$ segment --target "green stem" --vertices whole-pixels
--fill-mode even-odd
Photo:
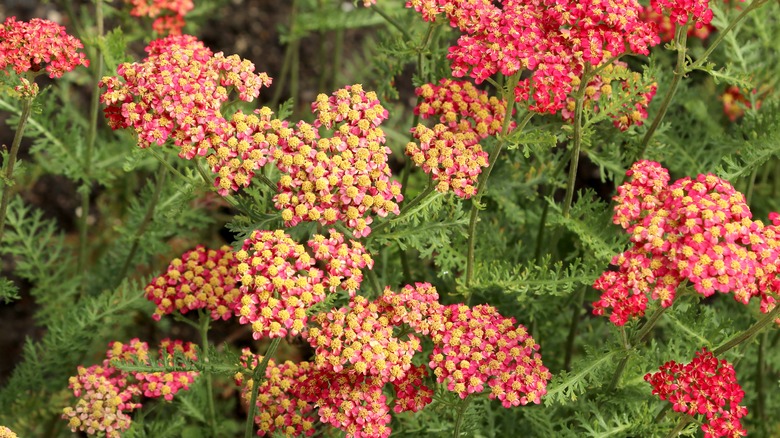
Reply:
[[[453,436],[455,438],[459,438],[461,434],[461,431],[463,423],[464,415],[470,403],[472,398],[471,396],[467,396],[460,404],[455,420],[455,424]]]
[[[202,344],[201,360],[208,365],[209,361],[208,353],[209,349],[208,333],[211,319],[209,314],[202,310],[199,311],[200,321],[200,326],[199,328]],[[214,403],[212,376],[210,372],[205,372],[205,382],[207,391],[208,413],[209,423],[211,430],[211,436],[216,436],[216,413]]]
[[[2,242],[6,217],[7,208],[13,195],[15,184],[13,178],[13,173],[15,164],[19,150],[25,127],[31,113],[32,103],[33,99],[24,99],[22,102],[22,108],[19,121],[5,167],[5,172],[3,186],[2,198],[0,202],[0,242]]]
[[[418,195],[408,203],[404,205],[402,209],[400,210],[399,215],[391,219],[388,219],[378,225],[371,230],[374,234],[388,226],[391,223],[397,221],[403,217],[406,213],[419,203],[426,198],[434,191],[435,187],[434,183],[429,183],[425,190]]]
[[[575,295],[573,311],[566,343],[566,349],[563,369],[569,372],[571,362],[573,355],[574,346],[577,329],[580,320],[580,316],[585,295],[585,289],[579,289]]]
[[[83,167],[84,167],[84,185],[81,195],[81,213],[79,227],[79,250],[77,272],[83,273],[87,263],[88,249],[88,237],[90,202],[90,192],[93,151],[97,135],[97,127],[99,115],[100,95],[99,81],[102,79],[104,67],[103,57],[99,42],[104,33],[103,0],[96,0],[95,18],[97,29],[95,49],[96,67],[90,107],[90,119],[85,147]]]
[[[154,216],[154,212],[161,195],[165,182],[167,169],[162,165],[158,171],[155,188],[151,199],[148,204],[145,214],[134,236],[130,250],[123,264],[117,279],[118,283],[124,279],[139,247],[141,238]]]
[[[716,348],[713,352],[714,356],[719,356],[724,353],[737,346],[759,333],[777,318],[780,317],[780,305],[776,305],[774,309],[745,331],[733,337],[722,345]]]
[[[760,338],[757,352],[756,371],[756,386],[757,390],[756,407],[756,416],[758,420],[758,423],[763,425],[768,424],[767,421],[765,407],[766,400],[765,379],[765,349],[767,342],[767,336],[766,333]]]
[[[591,76],[587,67],[584,72],[578,89],[575,95],[575,109],[572,154],[569,169],[569,173],[562,212],[564,218],[568,218],[573,198],[576,181],[580,153],[582,141],[582,121],[584,105],[585,91]]]
[[[644,343],[647,337],[667,308],[665,307],[659,307],[648,319],[639,331],[629,340],[625,339],[625,332],[622,327],[620,327],[624,345],[627,355],[620,360],[612,379],[609,388],[610,391],[614,390],[618,385],[629,359],[628,350]]]
[[[675,427],[670,433],[666,435],[666,438],[674,438],[678,437],[679,433],[693,420],[692,416],[685,414],[680,420]]]
[[[254,419],[257,407],[256,405],[258,393],[263,380],[265,379],[265,373],[269,360],[275,353],[281,341],[281,338],[274,338],[271,342],[262,360],[255,368],[253,374],[253,382],[248,410],[248,416],[245,429],[245,438],[252,438],[254,427]]]
[[[507,104],[501,134],[495,147],[488,157],[488,167],[479,177],[475,195],[473,197],[469,221],[468,234],[468,238],[467,261],[465,283],[466,289],[470,285],[474,269],[474,259],[476,238],[476,226],[482,197],[485,193],[489,176],[495,166],[499,155],[506,141],[506,135],[508,134],[516,101],[514,94],[514,89],[519,81],[521,73],[520,71],[510,78],[509,85],[505,90],[504,97]],[[516,132],[522,132],[526,125],[534,115],[533,111],[528,111],[516,129]],[[471,298],[471,293],[468,291],[468,302]]]
[[[678,26],[676,30],[675,43],[677,54],[677,62],[671,84],[652,123],[643,138],[641,145],[641,149],[636,159],[637,160],[641,159],[646,153],[650,140],[659,126],[667,111],[682,78],[688,71],[685,67],[687,47],[687,26]]]
[[[666,416],[670,409],[671,409],[672,405],[671,403],[666,403],[659,413],[656,416],[652,422],[656,424],[661,422]]]
[[[402,33],[406,41],[412,41],[411,35],[408,31],[407,28],[400,24],[399,22],[389,15],[381,8],[376,5],[372,5],[371,8],[386,20],[390,24]]]
[[[710,43],[708,48],[700,58],[687,69],[690,71],[699,68],[705,63],[709,56],[718,46],[722,42],[726,35],[734,29],[747,15],[747,14],[768,2],[768,0],[755,0],[737,16],[738,17],[724,29],[722,31],[718,32],[716,38]]]

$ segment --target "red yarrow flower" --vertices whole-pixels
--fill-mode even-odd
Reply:
[[[88,67],[89,63],[85,54],[77,51],[83,48],[81,41],[67,33],[65,28],[51,21],[37,18],[32,19],[28,22],[18,21],[14,16],[6,18],[0,29],[0,70],[4,70],[10,67],[18,74],[29,72],[36,73],[45,69],[51,78],[57,78],[81,65]]]
[[[180,35],[181,31],[185,24],[184,20],[184,16],[194,8],[193,0],[125,0],[125,3],[129,4],[133,7],[130,13],[132,16],[155,18],[152,27],[158,34],[165,35]]]
[[[690,363],[682,364],[672,361],[666,363],[655,373],[648,373],[644,378],[653,388],[652,393],[659,396],[661,400],[668,400],[675,411],[694,416],[703,415],[707,418],[702,426],[705,438],[716,437],[741,437],[747,434],[740,421],[748,412],[746,407],[739,405],[744,396],[744,392],[738,383],[733,366],[725,360],[719,360],[704,347]]]

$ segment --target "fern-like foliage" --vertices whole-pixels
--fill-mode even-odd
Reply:
[[[564,371],[554,376],[547,389],[547,394],[544,398],[544,405],[549,406],[555,404],[565,405],[574,402],[590,389],[609,381],[610,372],[614,372],[616,360],[620,358],[620,350],[596,350],[590,347],[586,347],[586,357],[574,364],[571,372]]]
[[[780,155],[780,150],[777,146],[780,141],[780,105],[775,101],[771,101],[762,107],[760,112],[750,113],[746,116],[739,130],[740,137],[728,140],[729,144],[734,152],[721,157],[722,164],[718,167],[716,174],[720,177],[733,182],[738,178],[747,176],[776,156]]]

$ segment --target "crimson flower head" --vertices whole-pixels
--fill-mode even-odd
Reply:
[[[707,418],[702,426],[705,438],[724,437],[736,438],[747,435],[739,420],[748,413],[746,407],[739,405],[744,396],[744,392],[738,383],[733,365],[724,360],[719,360],[704,347],[690,363],[682,364],[672,361],[666,363],[655,373],[648,373],[644,378],[653,388],[652,393],[659,396],[661,400],[668,400],[675,411],[694,416],[703,415]]]
[[[671,23],[684,26],[688,24],[691,19],[697,30],[709,25],[713,17],[713,13],[708,5],[710,0],[651,0],[650,5],[657,13],[668,14]]]
[[[18,75],[29,71],[36,72],[45,69],[51,78],[57,78],[81,65],[88,67],[89,63],[84,53],[77,52],[84,47],[80,40],[66,33],[66,29],[62,26],[51,21],[37,18],[32,19],[28,22],[19,21],[13,16],[7,18],[0,28],[0,70],[4,70],[10,66]]]

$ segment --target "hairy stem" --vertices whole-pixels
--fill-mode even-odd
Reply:
[[[461,434],[461,431],[463,423],[464,415],[467,409],[471,402],[472,396],[468,396],[460,402],[460,406],[456,415],[455,421],[455,425],[453,435],[454,438],[459,438]]]
[[[575,108],[572,152],[569,170],[569,174],[562,212],[563,217],[568,218],[573,198],[577,175],[579,158],[582,141],[582,121],[585,92],[586,88],[591,76],[587,70],[583,74],[579,87],[575,95]]]
[[[199,329],[201,338],[202,345],[201,360],[208,365],[209,359],[208,355],[209,347],[208,334],[211,319],[209,314],[205,311],[201,310],[199,313],[200,321],[200,325]],[[208,418],[212,436],[216,436],[216,413],[214,403],[212,376],[210,372],[205,372],[205,382],[207,391],[208,413]]]
[[[81,214],[79,222],[79,246],[77,272],[83,273],[87,263],[88,249],[88,237],[90,202],[90,190],[92,166],[92,157],[97,135],[97,127],[99,115],[100,95],[99,81],[103,78],[104,64],[100,44],[95,44],[96,67],[90,107],[90,117],[85,147],[83,167],[84,171],[84,186],[81,192]],[[104,36],[103,0],[96,0],[95,18],[97,29],[96,40],[100,40]]]
[[[251,395],[248,408],[248,416],[245,428],[245,438],[251,438],[253,435],[254,416],[255,417],[257,408],[256,403],[260,385],[265,378],[265,373],[269,361],[277,349],[281,341],[281,338],[273,338],[262,360],[255,368],[253,372]]]
[[[585,289],[581,288],[576,294],[574,300],[574,306],[566,343],[566,349],[563,369],[569,372],[574,349],[574,345],[578,326],[580,320],[580,316],[585,295]]]
[[[19,121],[5,166],[5,171],[3,185],[2,198],[0,202],[0,242],[2,242],[7,210],[11,198],[15,190],[15,184],[13,178],[13,173],[25,127],[31,113],[32,104],[33,98],[22,100],[22,108]]]
[[[148,204],[145,214],[134,236],[130,250],[124,262],[117,278],[118,284],[124,279],[135,256],[140,244],[141,237],[146,231],[154,216],[155,210],[160,198],[165,182],[167,169],[162,165],[158,171],[154,192],[151,199]]]
[[[677,52],[677,62],[671,84],[666,94],[656,115],[643,138],[641,145],[641,149],[637,157],[637,160],[641,159],[647,151],[648,146],[651,139],[664,117],[667,111],[682,78],[687,72],[686,66],[687,38],[687,26],[678,26],[676,30],[675,41],[674,39]]]
[[[470,285],[474,268],[474,258],[476,239],[476,226],[482,197],[485,193],[489,176],[495,166],[499,155],[506,141],[506,135],[508,134],[516,101],[514,94],[514,89],[519,81],[521,72],[518,72],[510,78],[509,85],[506,89],[504,99],[507,103],[501,134],[495,147],[488,157],[488,167],[479,177],[475,195],[473,197],[469,221],[468,232],[468,238],[467,261],[465,283],[467,289]],[[516,129],[517,132],[521,132],[534,114],[532,111],[528,111],[523,119]],[[469,291],[469,301],[472,295]]]
[[[774,309],[759,320],[745,331],[735,336],[714,350],[713,353],[716,357],[724,353],[746,341],[759,333],[777,318],[780,317],[780,305],[776,305]]]

